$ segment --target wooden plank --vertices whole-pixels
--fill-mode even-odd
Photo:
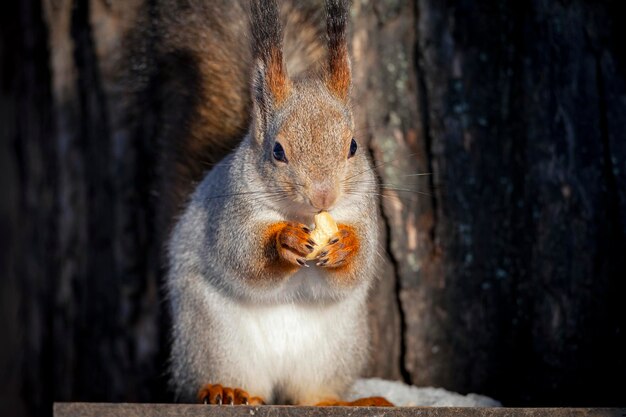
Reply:
[[[125,404],[103,403],[54,403],[54,417],[171,417],[194,416],[233,417],[292,417],[337,416],[366,417],[373,416],[396,417],[414,416],[433,417],[505,417],[512,416],[535,417],[626,417],[626,408],[474,408],[452,407],[403,407],[385,408],[363,407],[310,407],[288,406],[263,406],[259,407],[245,406],[212,406],[193,404]]]

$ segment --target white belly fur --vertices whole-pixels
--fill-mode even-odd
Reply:
[[[216,333],[219,338],[219,352],[211,352],[212,359],[220,362],[219,369],[225,369],[224,375],[214,375],[223,384],[239,386],[249,391],[251,395],[258,395],[269,401],[276,395],[301,402],[312,402],[337,395],[337,390],[342,388],[332,384],[337,380],[334,376],[341,364],[342,355],[350,354],[351,343],[365,343],[365,341],[352,340],[356,317],[361,313],[359,297],[354,297],[329,305],[307,305],[293,303],[267,306],[251,305],[245,306],[213,292],[213,301],[209,307],[211,316],[223,325],[217,325]],[[221,298],[218,302],[215,297]]]

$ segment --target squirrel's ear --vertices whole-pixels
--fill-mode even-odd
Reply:
[[[274,107],[279,107],[287,98],[291,89],[291,84],[283,60],[282,44],[283,40],[283,33],[277,4],[275,0],[252,0],[251,5],[251,26],[254,39],[253,54],[255,61],[252,77],[252,97],[256,104],[261,106],[263,110],[268,110]]]
[[[347,41],[347,27],[349,16],[350,0],[326,0],[327,29],[328,41],[328,70],[326,82],[328,89],[335,95],[343,101],[347,100],[350,92],[351,82],[351,72]]]
[[[283,74],[277,74],[276,69],[269,68],[263,60],[257,59],[253,68],[251,89],[253,106],[254,137],[261,143],[268,128],[273,113],[284,101],[287,97],[291,88],[291,81]]]
[[[259,58],[255,60],[252,77],[252,97],[254,104],[260,106],[261,110],[268,111],[273,109],[282,105],[288,96],[291,89],[291,83],[282,64],[282,57],[272,58],[269,61]]]

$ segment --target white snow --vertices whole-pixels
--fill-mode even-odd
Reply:
[[[368,379],[359,379],[353,386],[348,395],[348,400],[354,400],[359,398],[375,396],[381,396],[398,406],[426,406],[449,407],[500,407],[501,403],[491,398],[482,395],[474,394],[463,395],[445,390],[440,388],[424,387],[424,388],[407,385],[401,382],[384,380],[377,378],[372,378]]]

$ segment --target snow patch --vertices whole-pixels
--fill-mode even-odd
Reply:
[[[381,396],[392,402],[397,406],[425,406],[448,407],[500,407],[501,403],[491,398],[481,395],[471,393],[467,395],[463,395],[440,388],[424,387],[424,388],[412,386],[396,381],[390,381],[377,378],[358,379],[351,389],[348,394],[348,400],[353,400],[364,397]]]

